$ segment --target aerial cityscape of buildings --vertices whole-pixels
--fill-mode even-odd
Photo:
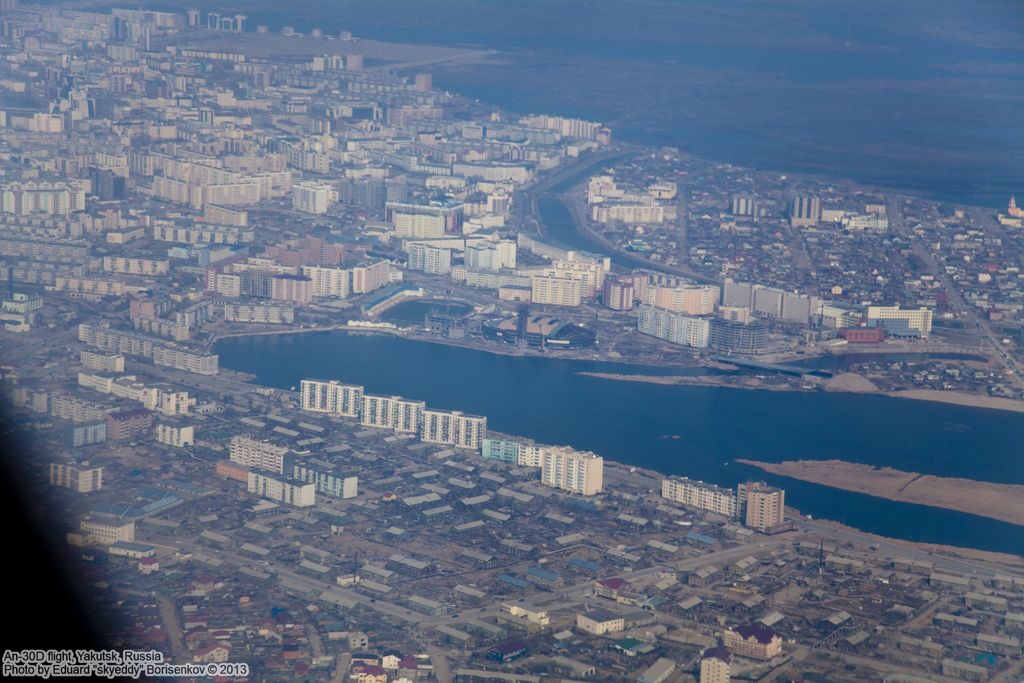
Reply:
[[[990,406],[1024,398],[1023,212],[1011,197],[1005,212],[948,205],[806,177],[789,177],[621,143],[605,123],[545,114],[516,116],[434,86],[429,66],[466,57],[467,49],[417,48],[287,27],[281,31],[203,9],[82,11],[0,0],[0,386],[19,425],[32,434],[39,501],[64,516],[62,533],[108,641],[122,649],[154,649],[178,663],[247,663],[246,680],[348,680],[357,683],[582,681],[1013,681],[1024,671],[1024,567],[1002,557],[944,554],[801,515],[776,478],[707,482],[618,464],[599,452],[502,432],[500,415],[475,415],[372,384],[346,383],[326,367],[286,389],[261,385],[222,364],[216,345],[228,337],[340,330],[359,335],[390,335],[505,354],[722,370],[678,383],[810,391],[890,392],[932,390]],[[570,239],[558,232],[544,205],[554,198],[577,227]],[[848,366],[813,365],[853,350],[859,354]],[[451,377],[451,387],[494,378]]]

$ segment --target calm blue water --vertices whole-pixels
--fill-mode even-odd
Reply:
[[[329,332],[225,339],[216,348],[225,367],[255,374],[259,383],[282,388],[297,386],[302,377],[335,378],[365,386],[368,391],[422,399],[434,407],[487,415],[492,429],[552,443],[589,449],[620,462],[730,485],[753,476],[785,485],[788,502],[813,516],[834,519],[864,530],[899,538],[1024,553],[1024,527],[939,509],[903,504],[777,477],[732,462],[736,457],[770,461],[833,458],[924,473],[1008,483],[1024,483],[1024,414],[863,395],[756,391],[722,388],[627,383],[582,376],[581,371],[668,374],[680,371],[603,362],[508,356],[387,336]]]

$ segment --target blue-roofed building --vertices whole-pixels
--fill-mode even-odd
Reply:
[[[530,587],[530,582],[527,581],[509,574],[503,574],[496,577],[496,581],[498,581],[512,586],[517,588],[524,589]]]
[[[526,572],[527,580],[547,587],[557,587],[562,585],[563,581],[561,576],[549,571],[536,567],[531,567]]]
[[[601,571],[601,565],[593,562],[576,558],[568,560],[568,564],[584,571],[592,573],[597,573]]]
[[[694,531],[692,531],[687,534],[686,538],[691,541],[709,545],[717,544],[717,539]]]

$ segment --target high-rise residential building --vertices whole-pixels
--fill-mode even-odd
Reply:
[[[644,302],[666,310],[689,315],[707,315],[713,313],[721,295],[721,289],[717,286],[691,286],[687,285],[671,286],[663,286],[653,285],[648,288],[647,295]]]
[[[697,348],[706,348],[709,342],[710,330],[710,321],[706,319],[689,317],[678,313],[674,313],[648,304],[642,304],[639,308],[637,328],[639,332],[657,337],[675,344]]]
[[[404,238],[417,238],[440,237],[447,233],[462,233],[464,206],[461,202],[432,202],[428,204],[419,204],[406,202],[388,201],[385,206],[387,219],[395,228],[396,236]]]
[[[726,647],[714,647],[708,649],[702,654],[700,668],[700,683],[730,683],[731,677],[730,667],[732,654]]]
[[[662,482],[662,497],[681,504],[732,518],[737,516],[738,512],[737,494],[733,490],[682,477],[666,477]]]
[[[487,417],[465,415],[457,411],[443,411],[424,409],[422,415],[421,441],[427,442],[452,445],[457,447],[476,450],[480,448],[487,429]]]
[[[231,439],[229,449],[229,460],[245,467],[265,470],[280,473],[284,472],[285,461],[289,448],[239,435]]]
[[[412,270],[422,271],[428,274],[441,275],[447,275],[451,269],[451,250],[420,242],[413,242],[408,245],[408,267]]]
[[[763,352],[768,347],[768,325],[764,320],[756,319],[745,322],[718,317],[711,319],[709,344],[712,349],[725,353],[733,353],[743,355],[755,355]]]
[[[303,379],[300,388],[302,409],[311,412],[318,412],[345,417],[355,418],[359,417],[364,390],[362,386],[344,384],[335,380],[327,381],[308,379]]]
[[[511,240],[500,240],[496,242],[487,241],[480,243],[467,245],[465,252],[465,263],[467,268],[476,270],[495,271],[508,268],[516,268],[517,254],[516,243]]]
[[[722,302],[722,306],[733,307],[740,307],[748,309],[753,309],[754,289],[753,284],[737,282],[731,279],[727,278],[724,283]]]
[[[573,493],[584,495],[594,495],[601,492],[603,485],[603,458],[591,452],[581,452],[568,447],[545,447],[541,464],[541,482],[546,485]]]
[[[307,305],[312,302],[312,278],[302,275],[278,274],[271,277],[271,300],[287,302],[302,306]]]
[[[315,214],[326,214],[332,201],[336,199],[336,192],[329,184],[306,181],[295,184],[292,190],[292,201],[293,209],[306,213]]]
[[[71,489],[79,493],[86,493],[103,489],[103,467],[90,467],[86,464],[75,466],[56,463],[51,463],[49,467],[49,480],[50,484]]]
[[[789,213],[791,226],[795,227],[812,226],[816,225],[820,219],[821,215],[821,205],[820,198],[811,196],[795,196],[790,203]]]
[[[741,505],[745,505],[745,526],[761,532],[767,532],[783,524],[784,520],[785,490],[771,486],[763,482],[748,482],[738,486],[737,497]]]
[[[334,267],[312,266],[301,266],[302,274],[311,280],[311,293],[313,297],[345,298],[351,293],[352,270]]]
[[[544,305],[579,306],[582,302],[582,281],[573,279],[549,276],[533,276],[531,280],[531,299],[532,303]]]
[[[769,627],[757,622],[748,625],[727,629],[723,635],[724,646],[738,656],[765,661],[782,653],[782,638]]]
[[[630,279],[609,279],[605,281],[602,294],[602,303],[607,307],[613,310],[632,310],[636,297],[633,281]]]
[[[390,429],[400,432],[416,433],[420,429],[425,403],[421,401],[408,400],[398,396],[387,397],[364,394],[361,401],[360,424],[365,426]]]
[[[903,309],[899,306],[869,306],[867,310],[867,323],[869,327],[883,327],[889,336],[898,337],[912,337],[926,339],[931,332],[933,314],[931,310],[923,307],[916,309]]]
[[[253,493],[274,501],[280,502],[297,507],[309,507],[315,504],[316,484],[290,478],[274,477],[268,475],[250,471],[247,476],[247,489],[249,493]]]
[[[351,291],[355,294],[367,293],[388,284],[391,270],[390,264],[386,259],[373,262],[363,263],[352,268],[352,286]]]

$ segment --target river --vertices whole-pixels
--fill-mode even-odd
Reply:
[[[228,338],[216,345],[223,367],[255,374],[258,384],[281,388],[297,386],[302,378],[336,379],[365,386],[368,392],[401,395],[426,401],[429,406],[486,415],[493,430],[594,451],[611,460],[731,486],[748,478],[766,479],[786,487],[788,503],[814,516],[833,519],[870,532],[903,539],[1017,553],[1024,552],[1024,527],[951,511],[894,502],[770,475],[732,462],[737,458],[770,461],[832,458],[925,473],[1007,483],[1024,483],[1021,445],[1024,441],[1024,414],[872,395],[761,391],[715,387],[677,386],[613,381],[579,375],[585,371],[631,374],[694,373],[616,363],[500,354],[385,335],[327,332]]]

